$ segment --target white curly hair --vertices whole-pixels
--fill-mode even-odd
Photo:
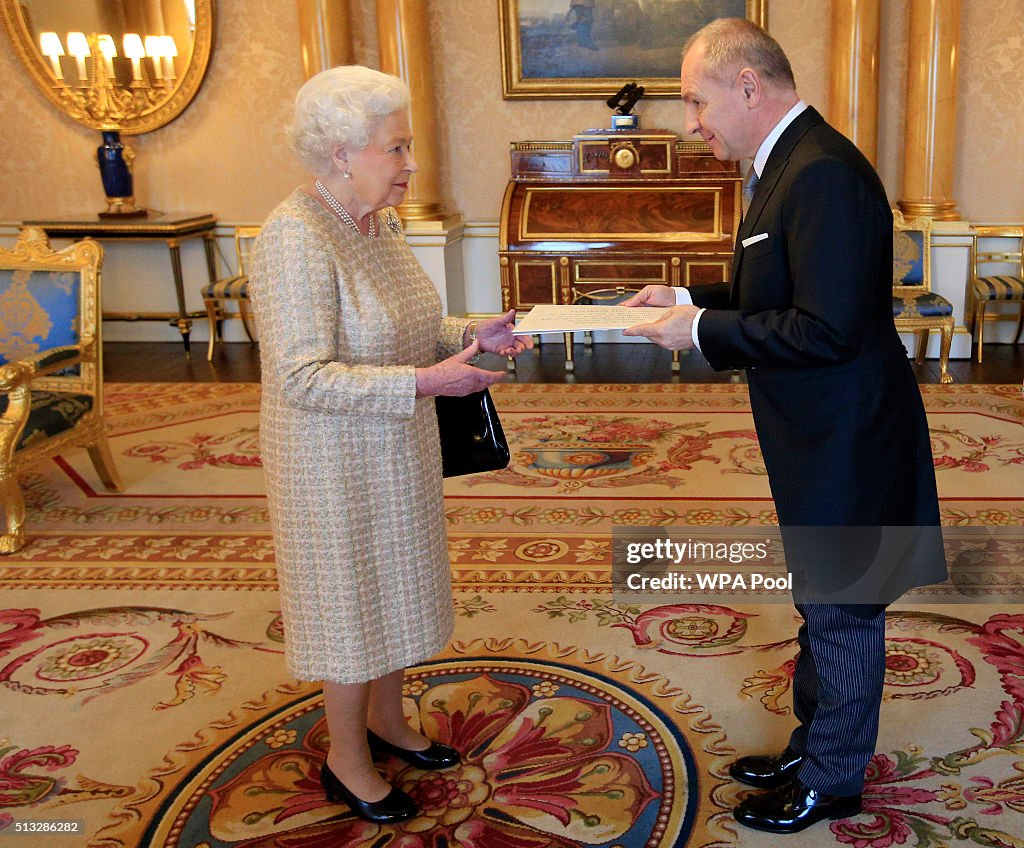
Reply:
[[[293,119],[287,130],[292,149],[309,171],[320,177],[328,176],[332,167],[331,158],[338,146],[353,150],[364,149],[368,143],[375,122],[391,114],[408,108],[410,97],[409,87],[401,79],[363,66],[351,65],[334,67],[316,74],[303,85],[296,96]]]

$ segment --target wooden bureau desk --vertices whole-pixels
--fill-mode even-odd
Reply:
[[[741,214],[741,176],[737,163],[717,161],[703,142],[680,141],[675,134],[662,130],[588,130],[567,141],[524,141],[511,144],[511,178],[504,195],[499,238],[499,254],[503,309],[527,310],[536,304],[589,302],[587,296],[596,292],[595,303],[605,294],[625,293],[655,283],[677,286],[695,286],[729,280],[734,238]],[[573,369],[572,335],[566,334],[566,368]]]

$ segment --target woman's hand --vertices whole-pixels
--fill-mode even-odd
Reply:
[[[505,373],[477,368],[467,363],[479,353],[479,339],[462,351],[430,367],[416,369],[416,397],[441,395],[452,396],[464,396],[487,387],[505,378]]]
[[[533,341],[531,336],[515,336],[512,332],[515,320],[515,311],[511,310],[503,315],[478,322],[476,326],[476,339],[479,344],[481,351],[510,357],[514,357],[533,347]]]
[[[653,307],[671,307],[676,306],[676,300],[675,293],[671,287],[663,285],[648,285],[620,305],[627,307],[638,307],[642,306]]]

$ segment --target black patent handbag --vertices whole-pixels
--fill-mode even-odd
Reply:
[[[484,390],[461,397],[441,396],[434,397],[440,438],[443,477],[453,477],[497,470],[507,467],[510,461],[510,452],[495,406],[488,390]]]

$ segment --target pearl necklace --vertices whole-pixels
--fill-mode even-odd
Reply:
[[[315,187],[328,206],[341,220],[345,224],[357,232],[361,235],[363,234],[355,220],[336,198],[332,195],[318,178],[315,182]],[[377,238],[376,223],[376,216],[371,213],[368,229],[367,237],[372,238]]]

